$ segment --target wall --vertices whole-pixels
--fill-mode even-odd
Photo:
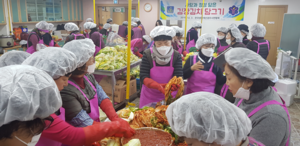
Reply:
[[[0,35],[9,35],[9,30],[8,19],[9,15],[8,17],[7,1],[9,0],[4,0],[5,12],[5,17],[6,25],[1,25],[0,28]]]
[[[216,30],[220,27],[224,26],[227,27],[231,24],[234,23],[238,25],[241,24],[245,24],[249,26],[250,28],[253,24],[257,23],[258,11],[259,5],[288,5],[288,13],[300,13],[299,4],[300,6],[300,0],[246,0],[245,14],[244,21],[212,21],[214,20],[207,21],[203,21],[202,26],[203,24],[202,30],[202,34],[207,33],[213,33],[217,35],[217,34]],[[187,28],[188,29],[190,29],[191,28],[194,21],[188,21]],[[184,20],[182,25],[184,29],[185,26],[184,22]],[[165,23],[167,22],[163,21],[164,24],[167,24]],[[214,0],[209,0],[212,1]]]

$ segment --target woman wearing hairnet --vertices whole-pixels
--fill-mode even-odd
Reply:
[[[137,23],[133,22],[132,25],[132,31],[134,32],[132,36],[132,39],[141,38],[142,38],[143,34],[142,35],[142,30],[139,28]]]
[[[184,47],[181,42],[182,36],[183,38],[184,31],[183,29],[177,26],[172,26],[172,27],[175,31],[176,32],[176,36],[174,37],[174,41],[172,43],[173,49],[179,52],[179,53],[184,55],[185,56],[187,54],[185,50],[184,52]]]
[[[18,65],[22,64],[23,61],[30,56],[30,54],[26,52],[22,51],[18,51],[14,50],[3,54],[4,55],[0,56],[0,68],[3,67],[13,65]]]
[[[228,48],[230,45],[227,44],[226,40],[226,36],[228,32],[228,29],[225,27],[221,27],[217,29],[218,37],[217,41],[218,40],[216,47],[217,50],[214,52],[217,52],[219,54]]]
[[[195,21],[197,22],[194,22],[193,26],[188,32],[186,36],[186,45],[187,43],[186,49],[187,53],[191,52],[190,49],[194,51],[195,50],[195,46],[198,39],[198,29],[199,31],[202,27],[202,25],[200,21]]]
[[[61,47],[56,43],[55,43],[51,35],[54,29],[54,25],[52,23],[48,23],[47,28],[47,29],[49,32],[44,35],[43,36],[43,40],[47,46],[53,47],[53,46],[57,47]]]
[[[49,45],[50,41],[51,40],[47,39],[44,42],[43,36],[47,33],[49,33],[48,27],[48,23],[45,21],[41,21],[35,25],[36,28],[32,30],[32,31],[29,36],[27,42],[28,42],[27,44],[27,48],[28,48],[26,52],[30,53],[31,54],[35,52],[36,52],[37,46],[37,44],[44,44]]]
[[[216,36],[212,34],[203,34],[198,40],[196,44],[196,48],[198,49],[198,55],[191,56],[191,57],[187,59],[186,64],[185,64],[183,69],[184,79],[188,79],[187,85],[186,94],[194,93],[195,92],[204,91],[213,93],[216,86],[216,83],[223,85],[226,81],[226,77],[223,75],[223,71],[217,66],[213,63],[213,56],[215,45],[216,47],[217,40]]]
[[[100,30],[100,33],[104,36],[108,36],[109,32],[110,32],[111,26],[109,23],[105,23],[107,24],[104,24],[103,29]]]
[[[139,29],[140,28],[142,30],[142,34],[143,36],[146,35],[144,26],[142,25],[139,18],[135,18],[134,17],[133,22],[137,23]]]
[[[70,84],[62,90],[61,94],[63,102],[63,108],[65,108],[66,121],[70,124],[76,127],[84,127],[95,124],[100,122],[99,117],[99,107],[104,111],[111,121],[118,121],[119,125],[116,123],[111,123],[116,127],[107,127],[114,129],[109,129],[111,133],[115,133],[119,131],[123,133],[126,137],[130,137],[134,134],[134,130],[130,128],[129,123],[119,118],[118,117],[114,109],[112,104],[100,85],[97,82],[92,74],[95,69],[95,61],[93,55],[95,51],[95,46],[92,40],[88,39],[81,40],[74,40],[66,44],[62,47],[72,52],[76,55],[77,59],[77,68],[73,71],[71,76],[68,82]],[[109,134],[109,132],[104,131],[101,136],[107,137]],[[107,123],[100,123],[105,125]]]
[[[86,22],[94,22],[92,18],[88,18],[87,17]]]
[[[86,38],[85,35],[84,35],[80,33],[76,34],[74,33],[66,37],[65,44],[73,40],[84,39]]]
[[[164,99],[164,94],[165,92],[164,87],[169,81],[173,76],[181,77],[183,76],[181,55],[176,51],[172,47],[171,42],[172,44],[172,39],[176,34],[173,28],[165,26],[156,26],[150,33],[151,38],[154,38],[154,42],[155,42],[154,46],[149,49],[145,50],[143,55],[142,62],[140,68],[140,74],[142,85],[141,95],[140,100],[140,108],[146,105],[154,102],[158,102]],[[177,91],[178,89],[173,90]]]
[[[288,110],[285,106],[284,102],[276,92],[271,88],[274,84],[272,81],[276,78],[275,74],[272,68],[267,61],[263,59],[260,55],[246,48],[234,48],[225,53],[225,61],[227,62],[225,66],[225,71],[227,79],[226,83],[230,91],[236,99],[234,103],[236,105],[246,112],[246,113],[251,120],[253,128],[250,133],[249,136],[254,138],[267,146],[284,146],[289,144],[290,130],[290,123]]]
[[[66,23],[64,26],[64,29],[66,30],[71,34],[69,35],[75,34],[79,34],[80,32],[78,27],[75,23],[71,22],[68,22],[70,23]]]
[[[239,31],[240,29],[241,34],[243,37],[243,44],[246,45],[250,42],[249,41],[247,37],[249,33],[249,30],[247,25],[243,24],[242,24],[238,26]]]
[[[206,92],[199,92],[187,95],[180,98],[176,101],[170,104],[166,112],[166,116],[171,127],[174,132],[179,136],[185,138],[187,145],[192,146],[264,146],[262,143],[258,142],[252,138],[247,136],[250,132],[252,128],[251,121],[243,111],[234,105],[223,99],[218,95]]]
[[[52,125],[48,129],[44,130],[40,139],[37,146],[59,146],[63,143],[64,144],[75,146],[73,145],[90,145],[92,142],[101,140],[103,137],[97,135],[104,132],[103,126],[96,124],[87,127],[81,128],[76,128],[72,126],[65,122],[65,109],[60,106],[60,109],[51,115],[54,120]],[[56,83],[57,86],[60,91],[66,86],[68,85],[68,80],[71,75],[71,72],[75,70],[77,66],[77,63],[75,54],[65,49],[59,48],[53,48],[49,47],[42,50],[32,55],[25,61],[24,61],[23,65],[30,65],[42,70],[48,73],[53,79]],[[89,132],[93,133],[98,136],[89,135]],[[111,125],[106,125],[110,130],[109,126]]]
[[[107,21],[108,24],[113,24],[113,19],[111,18],[110,17]]]
[[[86,22],[84,25],[84,27],[87,31],[89,34],[89,38],[92,39],[93,43],[94,41],[95,47],[95,51],[94,56],[96,56],[99,51],[103,48],[105,47],[105,45],[103,39],[102,34],[99,33],[97,27],[97,25],[95,23],[91,22]]]
[[[126,32],[125,32],[128,25],[128,22],[126,21],[124,21],[122,25],[119,25],[118,35],[122,37],[122,38],[126,38]]]
[[[252,36],[252,41],[251,41],[247,44],[247,48],[257,53],[263,57],[264,59],[268,59],[267,58],[269,54],[270,46],[270,42],[268,40],[264,39],[264,37],[266,34],[266,29],[264,25],[259,23],[258,23],[254,25],[250,28],[250,32],[251,31],[253,38]]]
[[[137,27],[137,24],[136,23],[132,21],[131,24],[131,40],[135,39],[132,37],[136,34],[135,33],[133,30],[134,27]],[[125,31],[126,38],[126,42],[128,39],[128,26]],[[139,34],[141,34],[140,32]],[[138,32],[139,32],[139,31],[138,30]]]
[[[62,105],[61,97],[53,79],[45,72],[34,67],[29,66],[25,65],[14,65],[0,68],[0,115],[0,146],[22,146],[26,145],[33,146],[37,143],[40,137],[43,130],[48,129],[52,124],[53,120],[54,119],[48,116],[53,113],[59,109]]]
[[[239,47],[247,48],[246,47],[242,42],[243,42],[243,37],[240,32],[240,31],[237,27],[233,27],[231,28],[230,28],[227,34],[226,39],[227,44],[231,46],[230,47],[234,48]]]
[[[141,58],[144,56],[142,55],[144,51],[147,47],[151,41],[151,39],[148,35],[144,35],[142,39],[138,38],[137,39],[133,39],[131,42],[131,49],[134,54],[140,58]]]

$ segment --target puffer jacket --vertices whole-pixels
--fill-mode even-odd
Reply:
[[[89,103],[79,90],[75,87],[69,84],[68,86],[63,89],[60,93],[61,93],[61,95],[63,103],[63,108],[65,108],[65,113],[66,121],[71,121],[82,109],[86,111],[89,114],[91,112]],[[96,93],[87,80],[84,79],[85,87],[85,89],[80,89],[82,90],[89,100],[93,99]],[[96,87],[96,81],[93,75],[86,74],[86,75],[92,84]],[[72,78],[68,79],[77,85],[78,85]]]
[[[268,48],[268,45],[266,44],[264,44],[260,45],[260,49],[258,53],[260,55],[265,59],[267,59],[269,52],[269,50],[271,48],[270,44],[269,40],[268,43],[269,41],[269,46],[270,48]],[[257,52],[258,48],[258,44],[256,42],[252,41],[251,41],[247,44],[247,48],[255,52]],[[259,43],[263,43],[267,41],[267,40],[263,39],[258,39],[260,40],[255,40]]]

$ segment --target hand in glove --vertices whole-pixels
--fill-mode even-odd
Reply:
[[[183,51],[184,58],[188,53],[186,51]]]
[[[173,84],[172,86],[171,84],[171,91],[177,91],[180,87],[180,85]]]
[[[152,89],[156,89],[160,91],[161,93],[165,94],[165,88],[166,84],[160,84],[153,80],[154,79],[149,78],[145,78],[143,82],[145,86]]]
[[[142,58],[144,56],[141,54],[137,51],[136,50],[135,55],[138,56],[140,58]]]

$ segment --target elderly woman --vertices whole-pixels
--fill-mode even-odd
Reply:
[[[42,131],[48,128],[52,125],[53,118],[48,116],[53,113],[59,109],[62,105],[61,97],[53,79],[45,72],[34,67],[29,66],[25,65],[14,65],[0,68],[0,115],[0,146],[22,146],[26,145],[33,146],[37,143],[41,135]]]
[[[111,18],[110,17],[107,21],[108,24],[113,24],[113,19]]]
[[[126,22],[125,20],[122,25],[119,25],[118,36],[119,34],[122,38],[126,38],[126,32],[125,32],[127,28],[128,24],[127,20]]]
[[[183,38],[184,31],[183,29],[177,26],[175,26],[171,27],[175,30],[176,34],[172,43],[173,49],[174,49],[180,53],[180,54],[184,54],[185,57],[186,53],[184,50],[184,46],[181,42],[182,36]]]
[[[43,36],[43,41],[46,43],[44,44],[51,47],[55,46],[56,47],[61,47],[56,43],[55,43],[51,35],[54,29],[54,25],[52,23],[48,23],[47,28],[48,31],[50,31]]]
[[[234,105],[223,99],[219,96],[211,93],[205,92],[199,92],[187,95],[180,98],[169,106],[166,112],[166,116],[171,127],[174,132],[179,136],[185,138],[186,143],[190,146],[265,146],[261,143],[256,141],[252,138],[247,136],[250,132],[252,127],[250,119],[247,116],[244,111],[243,111]]]
[[[142,30],[142,34],[143,36],[146,35],[144,26],[142,25],[140,19],[139,18],[135,18],[134,17],[133,22],[137,23],[138,27]]]
[[[226,78],[223,74],[223,71],[217,66],[213,63],[213,56],[215,45],[216,47],[217,39],[213,34],[203,34],[198,40],[196,46],[197,49],[199,53],[187,59],[186,64],[185,64],[183,69],[184,79],[188,79],[187,85],[186,94],[194,93],[195,92],[204,91],[213,93],[215,88],[216,84],[220,84],[222,85],[226,82]]]
[[[30,54],[26,52],[22,51],[17,51],[13,50],[3,54],[4,55],[0,56],[0,67],[3,67],[11,65],[18,65],[22,64],[23,61],[30,56]]]
[[[186,41],[187,47],[186,45],[186,50],[189,54],[189,52],[194,51],[196,42],[197,42],[198,38],[198,29],[199,31],[202,27],[202,25],[200,21],[195,21],[192,27],[188,32],[186,36]],[[190,50],[191,48],[191,51]]]
[[[283,146],[289,144],[290,132],[290,122],[288,110],[285,106],[284,102],[276,92],[271,88],[274,84],[272,81],[276,79],[276,76],[272,68],[267,61],[263,59],[260,55],[246,48],[234,48],[225,53],[225,58],[226,62],[225,69],[227,80],[226,84],[227,84],[230,91],[236,99],[234,103],[236,105],[246,112],[246,113],[251,120],[253,128],[250,133],[249,136],[254,138],[265,144],[267,146]]]
[[[250,32],[251,31],[253,38],[252,36],[252,41],[251,41],[247,44],[247,48],[255,52],[261,56],[266,60],[269,54],[270,48],[270,42],[264,38],[266,34],[266,29],[264,25],[259,23],[258,23],[254,25],[250,28]]]
[[[86,22],[84,25],[85,31],[86,29],[89,34],[89,37],[88,38],[92,39],[92,40],[94,43],[95,47],[95,51],[94,56],[96,56],[99,51],[106,46],[105,45],[105,44],[103,40],[102,34],[99,33],[97,27],[97,25],[95,23],[91,22]]]
[[[216,47],[216,51],[214,52],[217,52],[219,54],[227,49],[230,45],[227,44],[226,40],[226,36],[228,32],[228,29],[225,27],[221,27],[217,29],[218,37],[218,41]]]
[[[102,27],[104,28],[100,30],[100,33],[104,36],[108,36],[111,28],[111,25],[108,23],[107,23]]]
[[[142,83],[142,87],[140,101],[140,108],[146,105],[154,102],[158,102],[164,99],[164,95],[165,91],[164,88],[165,84],[169,82],[170,79],[174,76],[181,77],[183,76],[181,55],[176,51],[172,47],[171,43],[173,38],[176,34],[173,28],[164,26],[158,26],[153,29],[150,34],[151,38],[154,38],[155,45],[151,48],[144,51],[144,52],[140,69],[140,75]]]
[[[240,31],[237,27],[233,27],[231,28],[230,28],[227,34],[226,39],[227,44],[231,46],[230,47],[234,48],[239,47],[247,48],[246,47],[242,42],[243,42],[243,37],[240,32]]]
[[[26,52],[30,53],[31,54],[35,52],[36,52],[37,46],[39,44],[44,44],[49,45],[49,44],[51,40],[47,39],[44,40],[43,37],[46,33],[49,33],[48,27],[48,23],[44,21],[40,21],[40,22],[36,24],[36,28],[32,30],[32,31],[29,36],[27,42],[28,42],[27,44],[27,48],[28,48]]]
[[[75,34],[79,34],[80,32],[78,27],[75,23],[71,22],[67,23],[66,23],[64,27],[66,31],[67,30],[68,31],[70,35]]]

